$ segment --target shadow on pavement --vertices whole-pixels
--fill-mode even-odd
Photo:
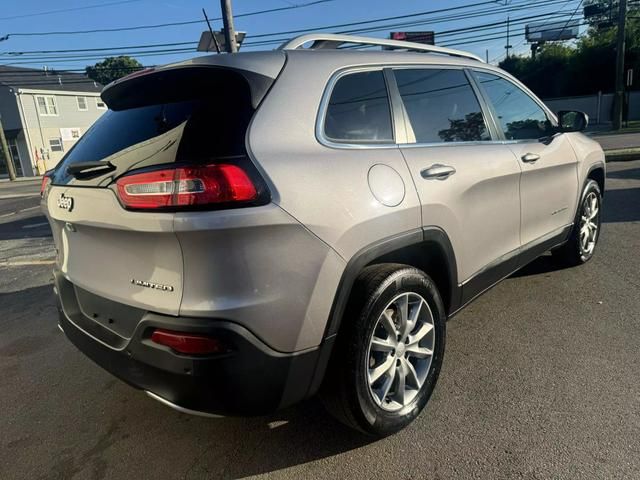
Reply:
[[[640,179],[640,168],[636,168],[632,169],[613,171],[607,171],[607,178],[626,179]]]
[[[358,433],[337,422],[326,412],[318,400],[312,399],[297,406],[266,417],[247,419],[223,419],[206,421],[203,427],[212,443],[231,441],[232,448],[222,459],[217,449],[205,447],[184,478],[200,478],[206,473],[212,477],[239,478],[279,471],[343,453],[372,443],[374,439]]]
[[[549,273],[565,269],[565,267],[558,262],[554,261],[550,253],[538,258],[516,272],[512,274],[509,278],[516,278]]]
[[[629,188],[627,189],[617,189],[607,190],[604,197],[604,212],[602,221],[606,223],[627,222],[635,222],[640,221],[640,188]]]
[[[33,238],[40,238],[51,237],[52,235],[50,227],[45,216],[40,215],[32,217],[25,218],[4,223],[0,223],[0,241],[5,240],[9,240]]]

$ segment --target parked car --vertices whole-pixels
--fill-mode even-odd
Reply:
[[[183,412],[220,415],[261,415],[320,393],[330,411],[348,425],[378,437],[396,432],[416,418],[432,394],[444,358],[446,321],[483,292],[545,252],[568,265],[579,265],[591,259],[599,236],[605,165],[601,147],[581,133],[588,121],[582,112],[551,113],[526,87],[505,72],[466,52],[413,43],[316,33],[296,38],[275,51],[204,56],[180,63],[134,73],[107,86],[101,94],[109,109],[44,180],[42,201],[58,248],[54,277],[60,312],[59,325],[71,342],[100,366],[161,402]],[[385,47],[380,51],[339,48],[349,44]]]

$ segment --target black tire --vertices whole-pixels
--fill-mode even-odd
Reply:
[[[426,405],[436,384],[444,356],[446,332],[446,314],[441,297],[433,281],[423,271],[401,264],[384,264],[368,267],[360,274],[354,285],[349,303],[336,341],[336,345],[320,396],[328,411],[345,424],[372,436],[383,437],[397,432],[413,421]],[[376,403],[369,385],[368,372],[370,359],[369,344],[383,312],[392,300],[407,291],[420,295],[429,307],[433,323],[433,352],[424,382],[413,399],[397,411],[389,412]]]
[[[593,180],[588,180],[583,190],[576,214],[572,231],[568,240],[565,244],[552,252],[554,260],[560,264],[566,266],[576,266],[584,264],[592,258],[595,252],[595,248],[600,235],[602,206],[602,195],[598,183]],[[598,214],[595,223],[597,227],[593,248],[585,250],[581,238],[582,218],[588,208],[587,202],[594,196],[597,200]]]

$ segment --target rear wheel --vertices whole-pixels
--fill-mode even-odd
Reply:
[[[416,418],[426,404],[435,386],[444,355],[445,337],[445,312],[441,298],[433,281],[424,273],[414,268],[395,264],[386,264],[366,268],[356,282],[343,324],[322,394],[325,404],[330,412],[347,425],[376,436],[386,436],[403,428]]]
[[[585,263],[591,259],[595,251],[600,232],[601,222],[601,213],[602,197],[598,183],[593,180],[589,180],[585,186],[571,235],[567,243],[552,253],[555,259],[568,266],[575,266]]]

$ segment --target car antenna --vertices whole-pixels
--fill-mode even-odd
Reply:
[[[220,47],[216,38],[213,31],[208,18],[206,12],[204,8],[202,8],[202,11],[207,24],[212,38],[217,52],[219,55],[220,51]]]

